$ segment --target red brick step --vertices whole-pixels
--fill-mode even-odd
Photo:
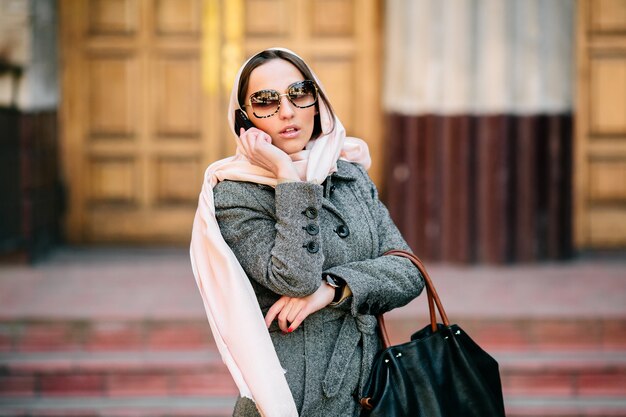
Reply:
[[[107,396],[130,395],[184,395],[205,394],[209,395],[236,394],[236,388],[217,352],[204,350],[184,351],[60,352],[0,353],[0,393],[7,395],[27,396],[46,395],[102,395]],[[597,351],[549,352],[498,352],[493,355],[499,362],[505,393],[517,395],[535,395],[584,396],[621,395],[626,397],[626,352],[620,351],[605,352]]]
[[[22,352],[78,350],[91,351],[148,350],[213,349],[215,345],[207,320],[93,320],[23,320],[0,321],[0,352]]]
[[[547,395],[565,397],[589,397],[593,396],[604,397],[616,396],[626,398],[626,351],[556,351],[552,352],[496,352],[493,356],[499,361],[504,393],[512,395],[531,395],[542,396]]]
[[[609,317],[585,318],[572,316],[557,318],[499,318],[495,317],[483,318],[460,318],[450,321],[457,324],[475,341],[486,351],[520,351],[533,352],[538,351],[573,350],[626,351],[626,319]],[[416,309],[412,305],[405,311],[395,311],[385,316],[392,343],[401,343],[409,340],[411,334],[429,323],[429,318],[421,310],[413,316],[411,312]]]
[[[60,352],[10,353],[0,354],[0,395],[25,397],[48,396],[99,396],[108,397],[141,395],[154,396],[168,395],[173,396],[203,395],[210,396],[237,395],[236,387],[225,366],[214,351],[189,351],[158,352],[142,351],[110,352]]]
[[[202,397],[146,397],[112,398],[91,397],[75,398],[52,398],[48,397],[32,398],[0,398],[0,416],[23,417],[146,417],[226,417],[231,416],[235,397]]]
[[[69,320],[16,320],[0,322],[0,352],[20,352],[80,350],[91,351],[147,350],[215,349],[215,344],[206,319],[186,320],[103,320],[93,321]],[[626,350],[626,320],[615,318],[582,319],[573,317],[536,320],[515,318],[505,319],[462,319],[457,322],[477,343],[487,351],[596,350]],[[411,334],[428,323],[428,317],[411,317],[391,313],[386,319],[392,342],[397,343],[407,341]]]

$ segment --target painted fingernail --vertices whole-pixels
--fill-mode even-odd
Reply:
[[[291,328],[288,328],[288,332],[290,333],[293,332],[293,328],[289,327]]]

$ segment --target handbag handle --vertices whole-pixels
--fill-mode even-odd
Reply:
[[[432,281],[421,260],[415,255],[407,251],[394,249],[384,253],[384,256],[390,255],[403,257],[408,259],[418,268],[424,279],[427,292],[427,298],[429,306],[429,312],[432,332],[436,332],[438,330],[436,313],[435,310],[435,304],[445,327],[449,326],[449,321],[439,297]],[[379,314],[377,317],[383,346],[385,349],[391,346],[384,320],[383,314]]]

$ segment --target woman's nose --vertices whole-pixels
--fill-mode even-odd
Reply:
[[[295,109],[293,105],[286,96],[282,96],[279,111],[279,117],[282,119],[288,119],[293,117],[295,112]]]

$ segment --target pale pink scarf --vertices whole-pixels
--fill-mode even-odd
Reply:
[[[239,146],[236,155],[215,162],[206,169],[193,226],[190,253],[193,272],[204,303],[209,323],[218,348],[242,396],[252,398],[263,417],[294,417],[298,415],[294,401],[265,324],[264,319],[254,292],[249,280],[237,259],[222,237],[215,215],[213,188],[218,182],[225,179],[258,183],[275,187],[278,181],[271,172],[249,163],[240,145]],[[338,118],[334,119],[335,125],[333,132],[329,132],[331,125],[330,113],[321,99],[319,105],[321,124],[323,133],[316,139],[309,141],[305,149],[291,155],[302,181],[321,184],[329,174],[337,170],[336,162],[338,158],[362,164],[367,170],[371,162],[366,142],[356,138],[346,138],[345,130]],[[234,125],[234,111],[239,108],[237,97],[240,74],[247,61],[239,71],[235,80],[230,99],[228,116],[229,126]],[[322,90],[322,85],[314,74],[318,87]],[[294,54],[287,49],[275,48]],[[235,135],[239,145],[239,137]]]

